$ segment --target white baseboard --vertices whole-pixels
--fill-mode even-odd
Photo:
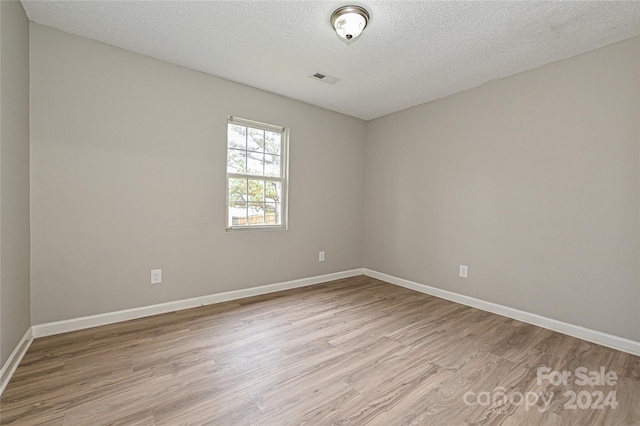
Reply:
[[[165,313],[260,295],[317,284],[334,280],[357,276],[362,274],[413,290],[511,318],[615,349],[635,355],[640,356],[640,342],[635,341],[555,320],[538,315],[426,285],[399,278],[372,270],[363,268],[296,280],[181,300],[148,306],[54,322],[36,325],[29,329],[0,372],[0,396],[34,338],[43,337]]]
[[[129,309],[113,312],[36,325],[32,327],[34,338],[44,337],[99,326],[160,314],[228,301],[317,284],[329,281],[362,275],[362,268],[346,271],[267,285],[186,299],[142,307]]]
[[[33,337],[32,328],[30,327],[27,331],[5,363],[0,370],[0,396],[1,396],[22,359],[33,341]]]
[[[372,270],[364,268],[363,273],[368,276],[413,290],[483,310],[514,319],[551,330],[587,341],[635,355],[640,356],[640,342],[635,341],[552,319],[538,315],[464,295],[399,278]]]

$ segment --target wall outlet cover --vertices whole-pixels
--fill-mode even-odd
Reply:
[[[460,265],[459,268],[459,276],[463,278],[467,278],[468,276],[468,266],[466,265]]]

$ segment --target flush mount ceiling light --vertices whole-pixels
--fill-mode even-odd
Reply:
[[[350,5],[352,6],[344,6],[335,10],[331,16],[330,21],[337,34],[342,38],[348,41],[355,39],[360,35],[368,23],[369,15],[365,9],[359,6]]]

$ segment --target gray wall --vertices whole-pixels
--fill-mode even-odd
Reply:
[[[639,219],[639,185],[640,99],[639,38],[635,38],[369,122],[367,127],[364,266],[391,275],[634,340],[640,340]],[[469,265],[469,279],[458,278],[458,264]]]
[[[29,280],[30,258],[29,189],[29,33],[28,20],[21,4],[15,1],[0,1],[0,185],[0,365],[4,365],[10,355],[30,326],[30,285]]]
[[[366,123],[315,107],[31,23],[31,59],[32,323],[37,324],[362,267],[635,340],[640,340],[639,200],[640,130],[639,38],[630,40]],[[224,145],[227,114],[291,127],[290,229],[285,232],[225,233],[224,228]],[[163,284],[149,285],[149,269],[163,268]],[[458,264],[469,264],[469,279],[457,278]],[[317,263],[317,251],[326,250],[327,262]]]
[[[365,122],[309,105],[31,23],[31,68],[32,324],[36,324],[342,271],[362,267],[362,250]],[[289,231],[225,233],[225,176],[226,122],[228,114],[291,128]],[[163,270],[163,284],[150,286],[150,269]],[[318,263],[318,250],[326,250],[326,262]]]

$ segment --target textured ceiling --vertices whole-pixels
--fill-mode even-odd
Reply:
[[[381,1],[115,1],[23,1],[24,7],[31,21],[282,95],[359,118],[368,120],[481,85],[485,83],[629,38],[640,35],[640,2],[548,2],[526,1],[515,2]],[[361,37],[349,45],[332,31],[329,18],[334,9],[346,4],[359,4],[370,12],[371,20]],[[339,79],[335,84],[328,84],[309,77],[317,71]]]

